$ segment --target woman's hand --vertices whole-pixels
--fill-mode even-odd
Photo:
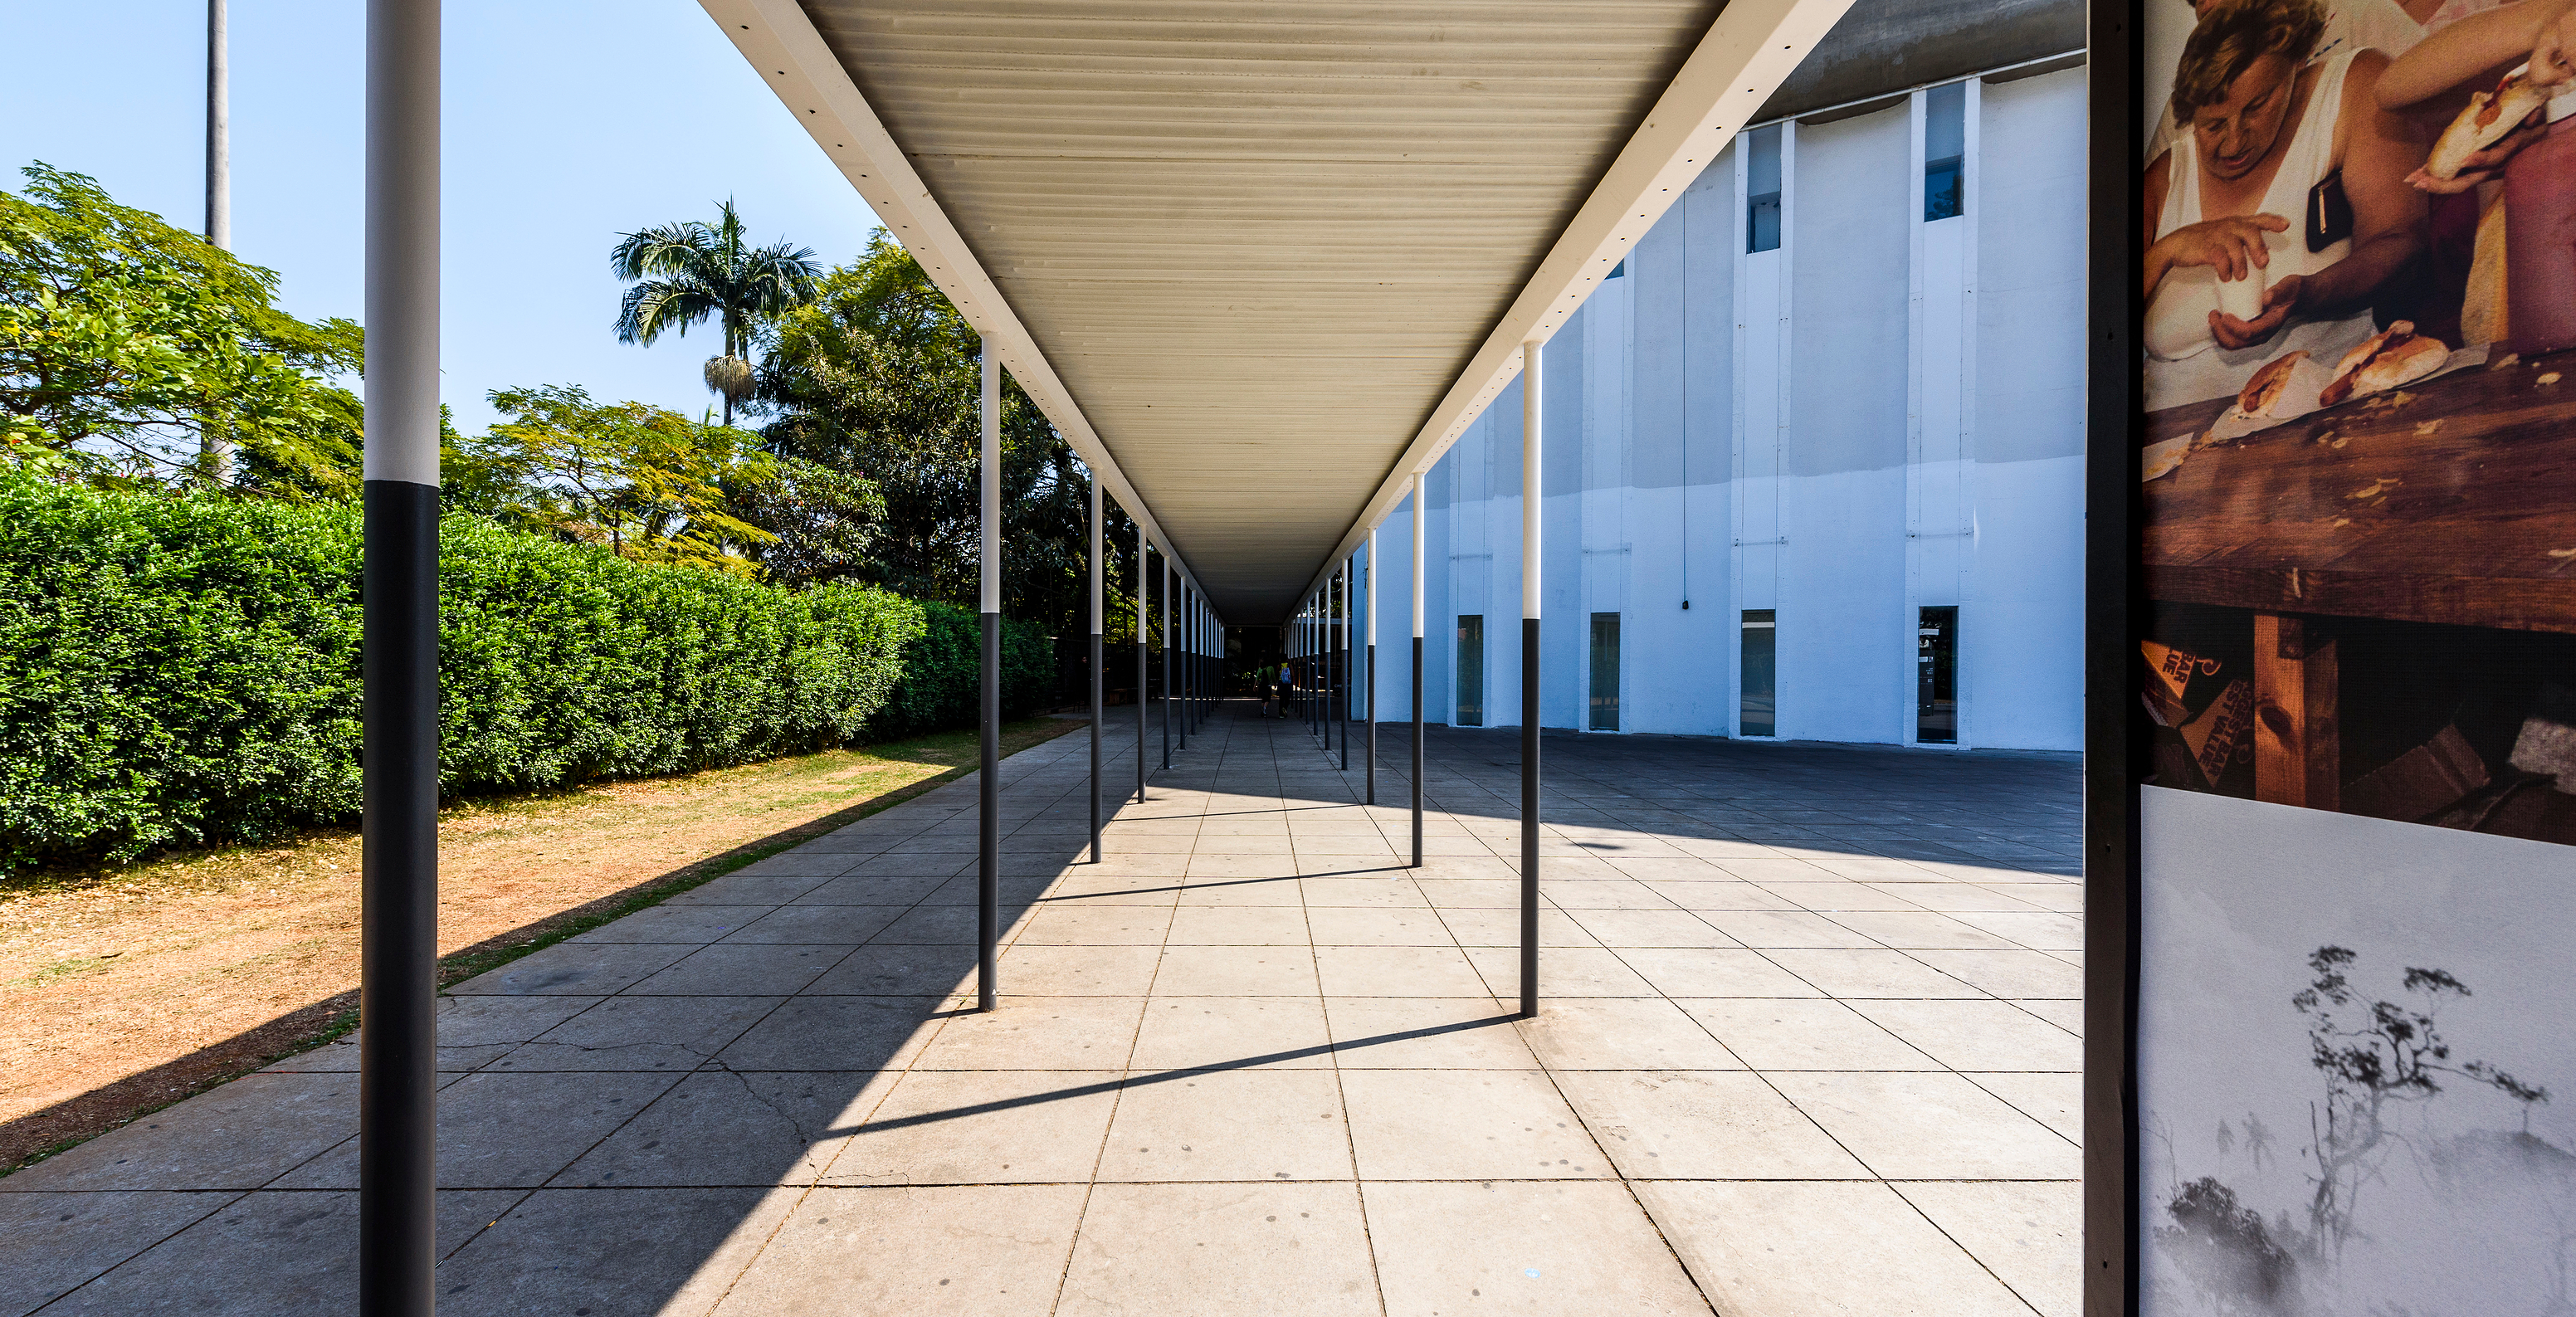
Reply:
[[[2264,213],[2248,216],[2229,216],[2181,227],[2155,241],[2148,258],[2166,268],[2209,266],[2223,282],[2248,278],[2253,271],[2269,264],[2264,234],[2288,230],[2288,221],[2277,214]]]
[[[2576,10],[2563,10],[2540,25],[2525,75],[2531,86],[2552,87],[2576,81]]]
[[[2546,128],[2544,112],[2536,109],[2512,133],[2465,158],[2458,173],[2450,179],[2434,178],[2421,167],[2407,175],[2405,181],[2420,191],[2437,195],[2450,195],[2472,190],[2480,184],[2500,176],[2503,167],[2513,156],[2540,136]]]
[[[2270,338],[2297,309],[2307,276],[2292,274],[2281,277],[2265,290],[2258,315],[2253,320],[2244,320],[2222,311],[2212,311],[2209,315],[2212,336],[2222,348],[2233,350],[2254,346]]]

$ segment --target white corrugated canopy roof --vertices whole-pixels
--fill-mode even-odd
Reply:
[[[1832,26],[1850,0],[1406,0],[1400,3],[1258,4],[1208,0],[702,0],[893,232],[919,257],[1118,499],[1179,562],[1229,622],[1268,622],[1288,612],[1321,573],[1399,503],[1409,474],[1426,469],[1518,370],[1518,344],[1553,331]]]

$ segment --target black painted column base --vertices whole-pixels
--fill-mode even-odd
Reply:
[[[1089,666],[1090,726],[1090,814],[1091,862],[1096,864],[1102,861],[1102,768],[1104,640],[1100,631],[1090,634]]]
[[[359,1294],[365,1312],[427,1313],[433,1300],[435,1259],[437,822],[439,786],[439,490],[431,485],[372,479],[363,485],[363,770],[361,1046],[359,1080]]]
[[[1425,752],[1424,675],[1424,638],[1418,635],[1412,639],[1411,705],[1412,713],[1412,744],[1411,748],[1412,868],[1421,868],[1424,863]]]
[[[1540,622],[1535,618],[1524,618],[1522,641],[1522,782],[1520,1012],[1523,1017],[1535,1017],[1538,1007],[1538,951],[1540,800],[1539,650]]]
[[[997,1006],[997,945],[999,928],[998,893],[1000,834],[999,770],[1000,756],[1000,614],[981,613],[981,725],[979,900],[979,1011],[992,1012]]]

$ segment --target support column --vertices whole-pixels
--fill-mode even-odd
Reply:
[[[979,804],[978,958],[979,1011],[992,1012],[997,1006],[998,887],[1000,836],[1000,574],[1002,539],[1000,480],[1000,363],[987,342],[981,351],[980,558],[980,610],[982,627]]]
[[[1161,769],[1169,771],[1172,746],[1173,638],[1172,627],[1174,576],[1169,552],[1164,555],[1161,612],[1161,635],[1163,647],[1163,665],[1162,716],[1158,721],[1161,737]]]
[[[358,1309],[369,1317],[429,1317],[435,1306],[435,1019],[438,767],[441,10],[437,0],[369,0],[366,30],[365,318],[374,338],[364,373],[366,444],[363,465],[363,800]]]
[[[1102,862],[1102,763],[1105,587],[1103,492],[1095,476],[1090,491],[1088,551],[1090,620],[1089,641],[1090,753],[1090,830],[1092,863]]]
[[[1185,753],[1191,728],[1188,711],[1191,692],[1188,662],[1189,646],[1189,616],[1194,603],[1193,594],[1186,577],[1176,578],[1178,609],[1167,606],[1166,619],[1177,617],[1177,629],[1167,636],[1166,649],[1167,690],[1174,683],[1177,672],[1177,699],[1167,710],[1167,721],[1177,714],[1177,730],[1178,748]]]
[[[1543,345],[1535,340],[1524,343],[1523,410],[1522,642],[1521,647],[1522,721],[1522,780],[1520,1013],[1533,1018],[1538,1008],[1539,845],[1541,818],[1539,694],[1540,690],[1542,373]]]
[[[1135,625],[1137,735],[1136,742],[1136,799],[1140,804],[1147,799],[1147,765],[1146,754],[1147,710],[1149,703],[1147,613],[1149,600],[1148,569],[1149,545],[1140,519],[1138,526]]]
[[[1338,642],[1336,659],[1337,669],[1338,711],[1337,715],[1341,770],[1346,772],[1350,766],[1350,727],[1353,712],[1355,637],[1352,626],[1352,595],[1355,584],[1355,557],[1346,556],[1341,563],[1339,594],[1340,613],[1336,631]]]
[[[1379,584],[1375,576],[1377,529],[1373,525],[1368,532],[1365,574],[1362,578],[1366,633],[1366,650],[1364,670],[1361,684],[1367,721],[1365,758],[1366,802],[1373,807],[1377,804],[1377,731],[1378,723],[1377,694],[1377,606],[1376,594]]]
[[[1411,695],[1412,736],[1411,755],[1412,867],[1421,868],[1424,862],[1425,746],[1424,675],[1425,651],[1425,513],[1422,475],[1418,472],[1412,476],[1411,573],[1410,601],[1412,644]]]

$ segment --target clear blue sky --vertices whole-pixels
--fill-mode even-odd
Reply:
[[[714,202],[732,196],[759,241],[788,237],[838,264],[852,258],[876,224],[874,216],[693,0],[450,0],[445,9],[443,393],[469,431],[488,423],[492,388],[577,383],[603,399],[638,399],[697,415],[713,401],[699,379],[701,361],[721,348],[712,326],[647,348],[618,344],[611,330],[620,289],[606,262],[618,234],[651,224],[712,215]],[[281,272],[283,306],[299,316],[362,318],[363,4],[353,0],[231,0],[233,245],[242,258]],[[193,231],[202,228],[204,17],[202,0],[66,5],[1,2],[11,59],[0,85],[0,189],[18,190],[18,168],[35,159],[98,178],[114,197]]]

